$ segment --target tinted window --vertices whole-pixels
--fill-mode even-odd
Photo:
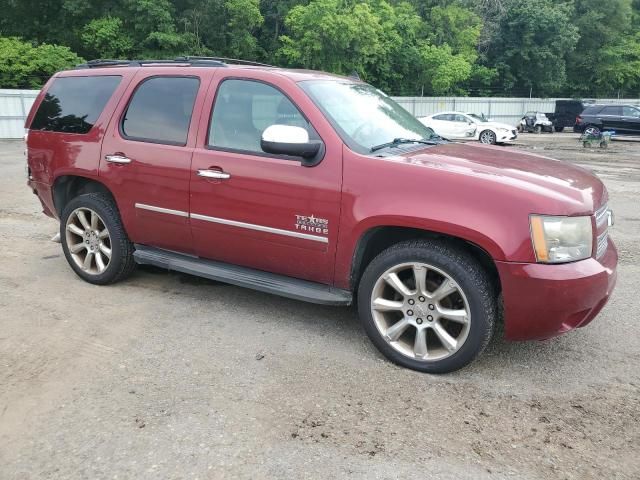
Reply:
[[[621,107],[617,106],[606,106],[608,107],[604,107],[600,113],[600,115],[621,115]]]
[[[122,121],[122,133],[127,138],[158,143],[181,145],[186,144],[189,127],[195,100],[199,86],[199,80],[191,77],[153,77],[142,82],[135,91]]]
[[[436,120],[445,121],[450,121],[452,116],[448,114],[443,114],[432,117]]]
[[[240,80],[226,80],[219,87],[211,120],[209,136],[209,146],[256,152],[263,152],[260,144],[263,131],[268,127],[275,124],[297,126],[308,130],[310,138],[319,138],[299,111],[283,93],[273,87],[259,82]]]
[[[635,117],[640,117],[640,112],[637,108],[625,106],[624,108],[623,106],[623,114],[624,116]]]
[[[452,116],[454,117],[454,120],[456,122],[467,123],[468,121],[463,115],[457,114]]]
[[[589,106],[591,107],[587,107],[583,112],[582,115],[595,115],[599,113],[602,108],[602,106]]]
[[[575,112],[579,113],[584,110],[584,106],[582,102],[576,101],[566,101],[558,100],[556,103],[556,113],[568,113]]]
[[[97,120],[120,81],[121,76],[94,76],[90,77],[64,77],[55,79],[45,95],[35,115],[31,125],[30,129],[83,134],[88,133]]]

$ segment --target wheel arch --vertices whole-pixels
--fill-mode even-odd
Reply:
[[[80,195],[88,193],[104,193],[114,200],[114,196],[107,186],[94,178],[77,175],[60,175],[54,181],[52,187],[52,195],[55,208],[59,218],[67,204],[74,198]]]
[[[367,265],[382,251],[397,243],[408,240],[423,239],[438,239],[443,240],[469,252],[474,258],[489,274],[497,290],[501,292],[501,286],[497,268],[494,258],[487,249],[475,242],[465,238],[447,233],[418,228],[400,226],[387,225],[372,227],[363,233],[358,240],[353,252],[350,275],[350,286],[353,291],[357,291],[360,279]]]

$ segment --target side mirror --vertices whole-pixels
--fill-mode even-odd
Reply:
[[[261,147],[264,152],[269,153],[301,157],[306,160],[303,164],[309,164],[308,160],[313,160],[318,154],[322,146],[322,141],[310,140],[307,130],[300,127],[285,125],[272,125],[263,131],[261,142]]]

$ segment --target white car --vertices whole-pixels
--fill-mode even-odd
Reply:
[[[432,115],[418,118],[423,124],[431,128],[439,135],[448,139],[455,139],[478,140],[483,143],[488,144],[506,143],[517,139],[517,132],[516,128],[507,124],[492,121],[482,116],[476,114],[456,112],[442,112]]]

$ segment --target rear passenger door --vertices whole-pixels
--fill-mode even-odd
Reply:
[[[149,73],[141,70],[128,89],[112,118],[103,143],[99,175],[114,194],[126,229],[132,242],[188,253],[192,252],[193,248],[189,226],[189,189],[190,167],[196,133],[189,125],[199,116],[202,99],[206,92],[206,78],[201,75],[177,75],[167,67],[167,74]]]

